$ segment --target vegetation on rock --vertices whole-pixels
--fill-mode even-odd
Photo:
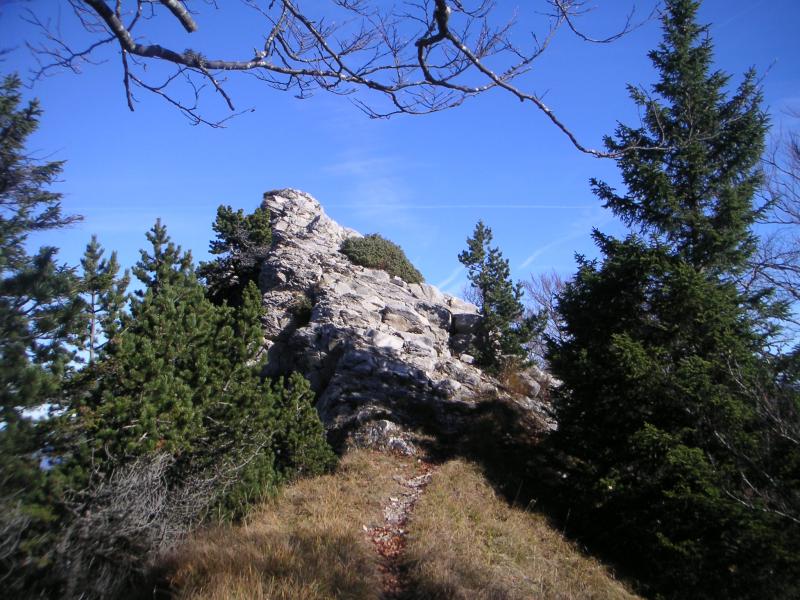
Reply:
[[[420,283],[424,281],[420,272],[410,263],[401,247],[374,232],[363,237],[352,237],[345,240],[340,249],[354,264],[370,268],[383,270],[393,276],[397,276],[409,283]]]
[[[217,237],[210,244],[210,253],[219,257],[213,261],[201,263],[197,270],[198,276],[204,280],[207,292],[212,301],[219,305],[225,301],[234,306],[240,305],[244,291],[250,282],[257,282],[262,261],[269,252],[272,236],[268,211],[263,206],[256,209],[253,213],[246,215],[242,209],[235,210],[228,206],[220,205],[217,211],[217,215],[212,227]]]
[[[301,327],[306,325],[310,322],[314,304],[313,299],[306,293],[300,293],[294,299],[290,307],[290,312],[296,320],[296,324]]]

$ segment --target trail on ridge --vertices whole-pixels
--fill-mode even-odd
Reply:
[[[386,600],[392,600],[401,597],[406,588],[402,570],[402,556],[407,543],[408,522],[416,504],[430,482],[436,466],[420,459],[416,464],[415,469],[418,474],[408,477],[398,473],[391,478],[405,490],[388,497],[388,502],[383,509],[383,524],[370,527],[363,525],[364,530],[380,559],[379,564],[382,580],[382,597]]]

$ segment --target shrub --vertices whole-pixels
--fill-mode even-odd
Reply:
[[[359,238],[355,237],[349,238],[342,244],[341,251],[355,264],[365,267],[384,270],[391,275],[398,276],[408,283],[421,283],[423,278],[420,272],[410,263],[401,247],[376,233]]]
[[[299,327],[304,327],[310,323],[314,303],[311,297],[305,293],[299,293],[293,300],[289,308],[289,311],[295,319],[296,325]]]

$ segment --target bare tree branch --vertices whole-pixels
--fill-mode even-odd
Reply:
[[[618,31],[606,37],[585,35],[578,25],[579,18],[588,12],[584,0],[540,0],[547,10],[537,14],[545,29],[541,38],[534,32],[525,38],[516,33],[517,15],[501,20],[498,7],[490,0],[398,0],[392,4],[375,0],[329,0],[304,9],[298,0],[240,0],[242,6],[252,9],[265,24],[262,42],[254,44],[252,54],[234,59],[208,57],[193,48],[179,50],[174,44],[150,42],[139,30],[143,23],[168,16],[177,20],[188,34],[198,30],[200,12],[191,13],[189,0],[116,0],[113,7],[107,0],[65,0],[87,33],[99,39],[84,49],[74,50],[50,24],[32,15],[30,21],[44,32],[44,44],[32,48],[42,64],[33,77],[40,77],[56,67],[77,70],[79,64],[90,61],[103,46],[115,42],[122,56],[123,80],[128,107],[135,108],[134,87],[162,97],[194,123],[219,126],[236,113],[232,97],[226,90],[222,72],[246,72],[274,88],[305,98],[319,90],[348,96],[361,88],[376,94],[377,101],[353,98],[354,104],[372,118],[383,118],[398,114],[425,114],[459,106],[467,99],[494,89],[502,90],[542,112],[580,151],[596,157],[611,157],[619,155],[586,146],[539,94],[520,89],[512,82],[532,69],[535,61],[545,53],[557,32],[564,26],[581,40],[591,43],[611,43],[636,28],[633,9]],[[207,118],[199,111],[200,95],[207,83],[219,95],[232,115],[222,119]],[[175,69],[160,82],[154,83],[147,64],[157,64]],[[518,43],[527,38],[527,49]],[[215,2],[204,3],[216,9]]]
[[[554,269],[552,271],[531,275],[529,280],[523,282],[525,292],[527,312],[531,315],[540,315],[545,321],[543,335],[533,340],[530,350],[535,361],[542,366],[546,365],[547,340],[562,340],[562,330],[563,320],[558,309],[558,296],[563,290],[566,282]]]
[[[194,20],[184,6],[179,0],[160,0],[161,3],[166,6],[181,23],[183,25],[187,32],[191,33],[197,30],[197,26]]]
[[[581,0],[552,0],[553,6],[572,32],[582,40],[588,42],[602,44],[607,44],[615,41],[641,26],[656,14],[658,8],[654,8],[650,15],[638,23],[634,23],[633,19],[635,15],[636,9],[634,5],[628,15],[622,28],[612,35],[602,38],[596,38],[589,36],[576,26],[574,17],[585,14],[592,9],[583,8],[586,3]]]
[[[714,436],[739,464],[738,472],[739,484],[735,489],[725,489],[726,495],[748,509],[775,515],[796,524],[800,523],[800,495],[790,481],[783,480],[779,474],[782,470],[769,467],[770,452],[775,453],[776,447],[784,452],[777,452],[777,460],[785,460],[784,453],[791,449],[795,454],[800,446],[800,406],[797,402],[796,392],[797,386],[796,374],[775,373],[775,380],[766,386],[744,376],[738,364],[727,365],[733,380],[739,388],[751,401],[761,425],[759,432],[763,438],[761,456],[751,448],[742,448],[714,429]]]
[[[796,332],[800,325],[797,315],[797,308],[800,301],[800,135],[792,133],[780,140],[764,160],[765,172],[764,203],[760,211],[762,223],[768,228],[760,238],[758,247],[740,284],[747,292],[756,292],[772,288],[777,299],[783,301],[791,310],[785,321]]]

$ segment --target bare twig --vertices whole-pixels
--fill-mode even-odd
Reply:
[[[581,32],[577,20],[587,12],[584,0],[539,0],[549,9],[539,14],[545,35],[530,34],[527,50],[517,43],[520,39],[514,29],[516,17],[501,20],[497,6],[489,0],[406,0],[395,5],[371,0],[329,0],[323,7],[301,8],[297,0],[242,0],[242,4],[256,12],[266,25],[262,43],[253,44],[253,54],[235,59],[209,58],[195,49],[178,50],[174,43],[149,42],[133,27],[160,17],[155,7],[164,6],[189,34],[198,30],[199,22],[183,0],[116,0],[113,7],[105,0],[61,0],[68,4],[87,32],[99,38],[94,44],[76,52],[48,22],[32,17],[31,21],[44,32],[45,44],[32,48],[43,64],[34,76],[39,78],[54,68],[76,69],[107,44],[115,41],[122,55],[123,79],[128,107],[135,107],[134,86],[157,95],[177,108],[194,123],[220,127],[227,119],[210,119],[199,113],[200,94],[207,82],[218,93],[231,113],[238,114],[219,72],[248,72],[271,87],[305,98],[319,90],[347,96],[362,88],[386,100],[377,102],[356,96],[351,100],[371,118],[383,118],[398,114],[425,114],[459,106],[465,100],[493,89],[502,90],[542,112],[580,151],[596,157],[614,157],[620,154],[587,147],[539,94],[521,89],[511,82],[531,70],[535,61],[544,54],[562,25],[586,43],[611,43],[638,27],[632,10],[618,31],[601,39]],[[160,83],[153,83],[145,70],[150,62],[174,67],[173,73]]]
[[[563,320],[558,309],[558,296],[562,291],[565,285],[565,280],[555,270],[536,274],[531,274],[530,279],[524,282],[525,295],[528,315],[541,315],[545,320],[543,335],[532,340],[530,349],[533,359],[541,365],[546,365],[546,352],[547,340],[562,340],[562,328]]]
[[[760,211],[761,220],[766,230],[759,240],[759,245],[739,283],[747,292],[756,293],[766,289],[772,289],[778,299],[784,301],[790,310],[784,321],[792,330],[800,327],[797,316],[797,307],[800,300],[800,136],[795,132],[781,139],[764,160],[765,183],[763,205]]]

